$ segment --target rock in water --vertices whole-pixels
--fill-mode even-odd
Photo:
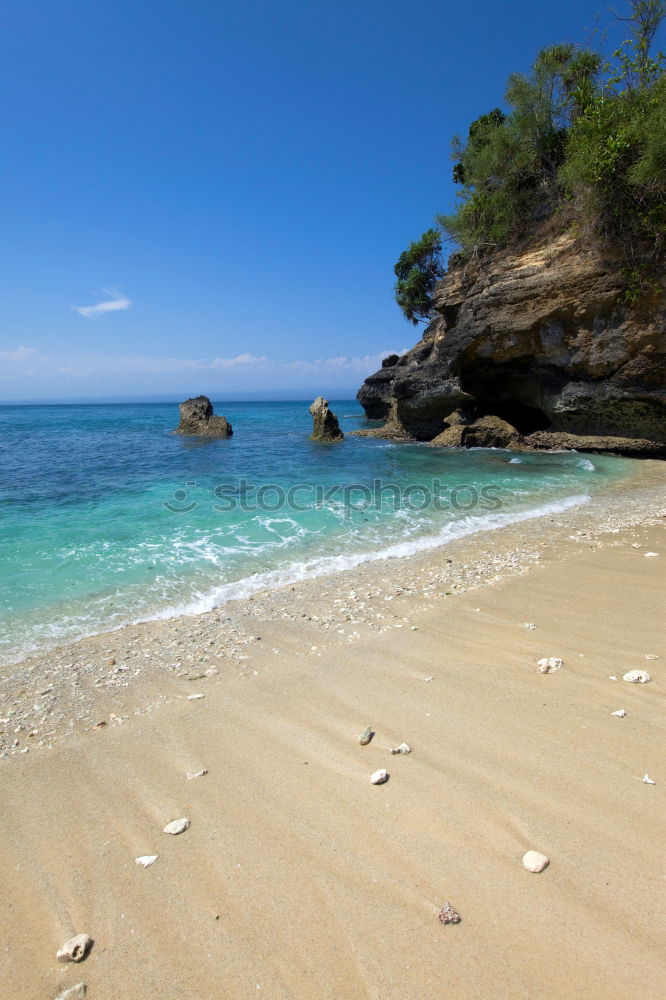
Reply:
[[[65,942],[56,955],[57,960],[63,962],[80,962],[85,959],[93,943],[92,938],[87,934],[79,934]]]
[[[361,734],[359,737],[359,744],[363,746],[368,745],[371,741],[374,734],[371,727],[369,725]]]
[[[538,873],[544,870],[549,864],[549,860],[547,856],[535,851],[527,851],[523,857],[523,865],[529,872]]]
[[[310,437],[311,440],[318,442],[335,442],[343,440],[344,436],[339,427],[338,419],[334,413],[328,409],[328,401],[320,396],[309,406],[309,411],[313,418],[313,432]]]
[[[650,674],[646,670],[635,669],[637,670],[632,670],[623,675],[623,680],[632,683],[638,683],[642,684],[649,683],[652,679]]]
[[[176,432],[180,434],[222,438],[232,437],[233,429],[224,416],[214,416],[213,407],[208,397],[202,395],[195,398],[191,398],[180,404],[180,422]]]
[[[182,818],[169,822],[164,828],[164,833],[175,836],[187,830],[191,824],[188,818]]]
[[[80,983],[65,989],[58,994],[55,1000],[84,1000],[86,993],[86,983]]]
[[[460,922],[461,918],[457,911],[453,907],[450,902],[446,902],[439,911],[438,918],[443,924],[456,924]]]
[[[553,657],[548,658],[543,658],[538,661],[537,666],[537,672],[545,674],[559,670],[563,665],[563,661],[561,658]]]
[[[384,769],[380,769],[373,773],[370,779],[372,784],[377,785],[385,783],[389,780],[389,776],[388,772]]]

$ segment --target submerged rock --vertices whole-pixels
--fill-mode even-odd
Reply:
[[[343,440],[344,436],[339,427],[338,419],[333,412],[329,410],[328,400],[320,396],[309,406],[309,411],[313,418],[313,431],[309,439],[318,442],[335,442]]]
[[[87,934],[79,934],[70,939],[57,951],[56,956],[57,960],[63,962],[73,962],[77,963],[84,960],[92,947],[93,942],[91,937]]]
[[[180,434],[221,438],[230,438],[233,433],[232,427],[224,416],[214,416],[212,403],[208,397],[202,395],[197,397],[191,398],[180,404],[180,423],[175,432]]]

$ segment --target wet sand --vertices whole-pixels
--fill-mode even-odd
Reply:
[[[643,508],[626,503],[592,517],[591,510],[478,536],[412,559],[373,566],[254,598],[200,617],[133,627],[36,658],[5,673],[0,699],[5,758],[1,761],[0,996],[20,1000],[54,997],[65,986],[85,981],[90,1000],[129,998],[415,1000],[438,994],[463,998],[655,998],[663,996],[666,869],[660,852],[666,818],[664,634],[666,527],[655,499]],[[91,953],[81,965],[65,967],[54,960],[57,947],[80,931],[95,938]],[[540,874],[527,873],[520,860],[530,848],[550,856],[550,866]],[[561,656],[565,666],[550,675],[537,674],[536,661],[543,656]],[[447,900],[461,913],[461,924],[444,927],[436,915]],[[186,815],[192,826],[177,838],[161,832],[167,822]],[[629,669],[648,669],[653,682],[636,686],[621,679]],[[373,787],[370,774],[387,767],[389,782]],[[158,853],[157,863],[143,871],[134,858]],[[376,735],[362,748],[357,737],[370,724]],[[409,756],[389,754],[403,740],[413,747]],[[204,768],[209,774],[188,782],[185,774]]]

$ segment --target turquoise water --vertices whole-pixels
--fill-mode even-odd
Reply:
[[[362,562],[431,547],[473,531],[567,508],[629,473],[633,463],[620,459],[571,453],[519,456],[496,450],[444,452],[424,446],[350,437],[338,445],[316,445],[308,440],[311,424],[306,402],[216,404],[234,425],[234,437],[227,441],[186,438],[171,433],[179,418],[175,404],[0,407],[0,661],[16,660],[36,649],[138,620],[204,611],[234,597]],[[332,402],[345,432],[367,425],[356,401]]]

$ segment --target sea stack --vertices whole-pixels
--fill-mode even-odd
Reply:
[[[344,436],[340,429],[337,417],[329,408],[328,401],[320,396],[309,406],[309,411],[313,418],[313,432],[310,437],[311,440],[318,442],[335,442],[343,440]]]
[[[233,430],[231,425],[224,416],[214,416],[212,403],[208,397],[203,394],[197,397],[191,398],[180,404],[180,424],[174,433],[220,438],[228,438],[232,436]]]

